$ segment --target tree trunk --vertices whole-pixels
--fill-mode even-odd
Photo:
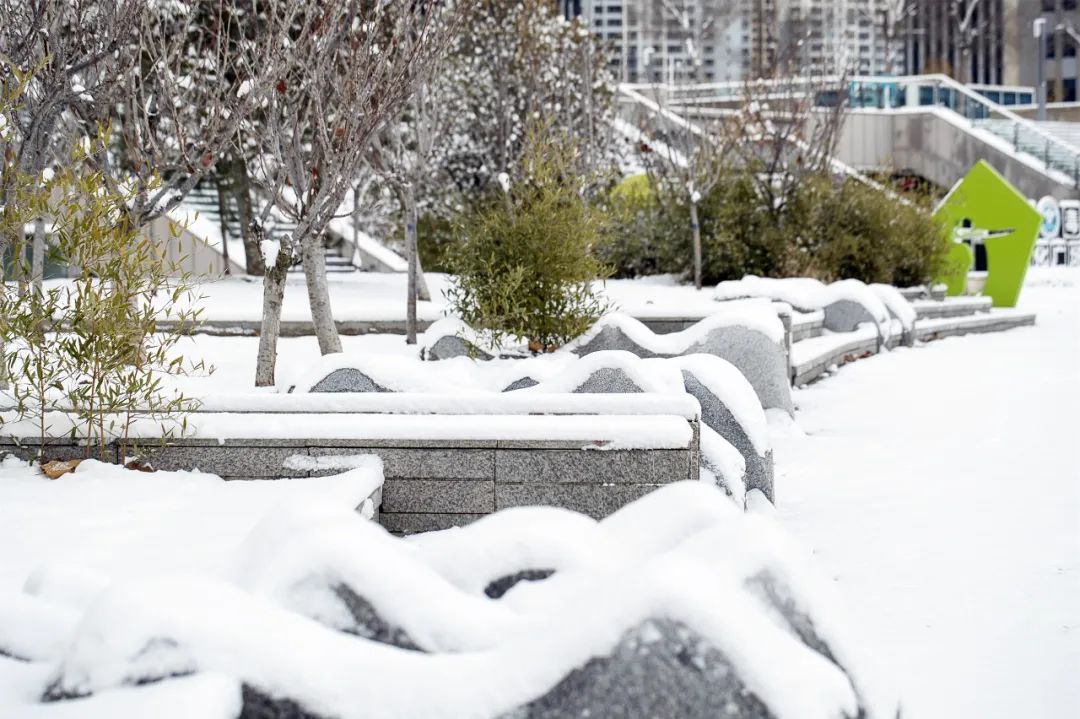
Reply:
[[[45,219],[40,217],[35,220],[32,251],[31,280],[34,290],[40,294],[42,288],[46,247],[45,232]]]
[[[16,242],[15,237],[8,237],[6,234],[0,233],[0,282],[6,284],[7,280],[6,273],[6,269],[2,264],[9,247],[14,252]],[[2,340],[0,340],[0,390],[6,390],[10,389],[9,378],[6,368],[5,353],[6,348]]]
[[[302,260],[308,293],[312,320],[322,355],[342,352],[342,347],[333,316],[326,273],[325,248],[321,236],[309,238],[304,242]]]
[[[279,251],[276,262],[271,266],[267,267],[264,275],[263,310],[257,359],[255,383],[257,387],[274,386],[277,354],[277,341],[279,336],[282,307],[288,272],[291,261],[291,250],[283,246]],[[263,236],[261,229],[253,225],[251,236],[254,242],[259,243]]]
[[[254,217],[251,196],[251,189],[246,160],[242,158],[234,158],[229,165],[231,179],[232,191],[236,199],[238,219],[241,229],[246,261],[246,271],[248,275],[257,276],[266,274],[259,243],[251,229]]]
[[[405,243],[406,257],[408,265],[406,319],[406,343],[412,345],[417,343],[417,273],[418,268],[417,257],[417,214],[413,186],[409,184],[404,187],[402,192],[405,217]]]
[[[29,293],[28,274],[28,268],[25,261],[26,247],[25,236],[22,226],[12,245],[12,267],[13,279],[16,283],[18,288],[18,296],[23,299],[27,298]]]
[[[421,301],[431,302],[431,296],[430,291],[425,277],[417,247],[416,260],[416,271],[415,271],[417,286],[417,299]],[[417,238],[417,245],[418,247],[418,236]]]
[[[219,218],[219,225],[222,241],[223,273],[226,277],[231,274],[228,246],[229,231],[228,230],[228,213],[227,188],[223,186],[223,183],[218,180],[214,182],[216,190]]]
[[[697,204],[695,201],[691,200],[690,205],[690,210],[693,238],[693,262],[694,284],[696,289],[702,289],[702,252],[701,235]]]

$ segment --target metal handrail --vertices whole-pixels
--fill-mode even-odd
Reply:
[[[708,137],[708,133],[692,121],[664,107],[658,102],[643,95],[640,90],[658,86],[652,85],[634,85],[626,83],[619,85],[619,93],[626,99],[645,109],[649,114],[662,118],[688,131],[698,137]],[[895,193],[891,190],[847,164],[830,155],[828,159],[830,168],[835,172],[846,176],[860,183],[895,197]],[[800,138],[792,138],[793,143],[803,150],[809,149],[809,144]]]
[[[933,83],[937,88],[944,86],[951,90],[984,107],[990,112],[1009,120],[1039,136],[1050,143],[1063,146],[1074,154],[1080,154],[1080,149],[1054,136],[1042,129],[1034,122],[1015,113],[1007,107],[993,101],[952,78],[942,74],[895,77],[856,76],[850,79],[852,83],[887,83],[900,85],[923,84]]]
[[[943,74],[925,74],[902,76],[872,76],[858,75],[845,78],[838,75],[808,76],[754,80],[749,81],[759,88],[811,86],[820,87],[831,82],[854,86],[885,86],[906,89],[916,86],[930,86],[933,90],[931,105],[945,108],[966,117],[974,128],[980,118],[971,116],[985,114],[985,119],[999,118],[1012,124],[1011,143],[1014,150],[1038,158],[1048,170],[1071,174],[1064,166],[1070,166],[1074,183],[1080,186],[1080,147],[1043,129],[1036,123],[1019,115],[1008,107],[992,100],[975,90]],[[746,85],[746,81],[729,81],[703,84],[675,86],[660,84],[628,84],[620,87],[625,95],[640,95],[651,89],[655,93],[662,92],[668,96],[672,104],[681,106],[702,105],[712,102],[735,99]],[[960,106],[965,103],[979,109],[975,113],[961,111]],[[1020,92],[1029,88],[1005,88]],[[887,101],[885,109],[895,109]]]

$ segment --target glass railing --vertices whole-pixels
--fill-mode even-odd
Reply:
[[[1033,96],[1033,90],[1019,87],[965,86],[943,75],[910,77],[859,77],[851,81],[849,91],[849,105],[855,108],[901,109],[923,107],[943,107],[961,116],[976,126],[990,131],[1010,143],[1014,150],[1037,158],[1048,168],[1067,174],[1076,186],[1080,187],[1080,149],[1015,113],[1007,105],[994,101],[995,97],[1027,105]]]
[[[814,103],[820,107],[834,107],[840,102],[857,109],[903,110],[915,108],[940,107],[955,113],[970,122],[972,126],[988,130],[1009,143],[1014,150],[1038,158],[1047,168],[1067,174],[1076,186],[1080,187],[1080,148],[1052,134],[1010,109],[1011,105],[1030,105],[1034,98],[1034,88],[980,85],[966,86],[944,75],[916,76],[860,76],[844,81],[837,77],[803,77],[755,81],[754,93],[767,101],[781,101],[814,93]],[[680,86],[625,85],[623,90],[662,98],[661,103],[674,108],[724,106],[739,102],[746,96],[747,87],[744,81]],[[836,89],[829,90],[830,80]]]

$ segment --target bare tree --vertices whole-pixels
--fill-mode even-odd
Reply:
[[[128,78],[129,91],[113,109],[116,153],[102,153],[96,160],[115,182],[130,182],[144,189],[131,209],[137,224],[144,225],[175,208],[199,182],[236,151],[239,133],[266,104],[276,82],[293,62],[287,48],[289,33],[299,20],[302,2],[271,16],[250,0],[196,0],[186,3],[155,3],[143,14],[132,51],[139,60],[139,69]]]
[[[642,158],[653,185],[674,198],[680,204],[685,203],[689,214],[693,260],[693,281],[696,289],[702,289],[703,280],[702,239],[699,212],[699,204],[715,187],[722,177],[725,169],[731,135],[717,122],[693,122],[687,118],[687,107],[676,105],[669,108],[662,105],[661,94],[657,93],[657,100],[640,99],[650,112],[650,128],[644,132],[647,138],[642,144]]]
[[[728,29],[738,16],[740,9],[736,3],[720,2],[704,0],[659,0],[660,21],[675,24],[684,45],[685,53],[690,62],[691,68],[690,76],[693,81],[699,83],[704,81],[705,53],[709,45],[723,44],[722,34]]]
[[[954,40],[954,53],[953,62],[954,72],[958,80],[968,83],[973,81],[973,72],[971,58],[972,47],[978,35],[981,23],[977,12],[981,4],[981,0],[949,0],[949,16],[953,26]]]
[[[342,351],[331,307],[324,255],[323,232],[362,172],[371,138],[397,113],[446,47],[460,16],[460,3],[441,4],[394,0],[372,3],[359,0],[327,0],[317,7],[311,6],[293,23],[287,49],[293,65],[277,80],[266,110],[262,180],[279,209],[297,224],[292,237],[283,239],[275,263],[269,262],[264,291],[264,313],[255,383],[260,386],[273,385],[284,282],[275,280],[272,270],[298,251],[304,268],[313,322],[322,354]],[[291,0],[271,0],[274,14],[290,12]]]
[[[809,75],[748,81],[744,84],[742,102],[738,113],[727,121],[727,131],[734,136],[730,146],[739,164],[750,169],[759,195],[770,212],[780,215],[799,186],[809,177],[829,172],[833,164],[836,145],[843,124],[848,84],[846,73]]]
[[[617,144],[609,127],[615,111],[614,81],[602,43],[579,18],[566,23],[549,0],[476,0],[469,4],[468,31],[455,37],[446,61],[432,82],[432,94],[447,106],[443,109],[452,125],[437,147],[433,165],[444,169],[453,181],[453,188],[472,199],[500,191],[496,179],[503,174],[518,179],[528,121],[537,117],[551,118],[553,125],[567,130],[583,140],[583,151],[578,160],[581,175],[616,164]]]
[[[18,88],[17,111],[11,113],[12,131],[5,148],[11,167],[23,176],[38,177],[59,157],[67,157],[67,148],[61,147],[64,123],[75,113],[99,113],[117,96],[127,92],[126,83],[134,58],[124,51],[137,36],[147,0],[0,0],[0,82],[6,97]],[[36,219],[30,276],[36,285],[41,281],[45,248],[44,218]],[[22,258],[22,232],[14,236],[0,238],[0,246],[10,243],[17,258]],[[13,264],[25,288],[26,280],[21,260]],[[28,81],[20,86],[18,77],[28,77]],[[10,188],[0,187],[5,196]]]
[[[431,161],[435,150],[436,140],[448,129],[449,121],[445,111],[441,112],[427,87],[419,87],[397,122],[389,124],[372,144],[371,163],[384,181],[392,187],[400,205],[405,233],[405,251],[408,267],[406,306],[406,335],[408,344],[415,344],[417,340],[417,299],[431,300],[420,266],[418,248],[418,194],[430,190],[433,183],[439,182],[441,173],[433,172]]]

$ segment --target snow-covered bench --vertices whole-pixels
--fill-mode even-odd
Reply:
[[[913,344],[915,315],[910,304],[899,291],[889,285],[867,285],[857,280],[849,279],[826,284],[811,278],[789,278],[779,279],[748,276],[740,280],[721,282],[714,291],[714,298],[723,301],[740,300],[748,298],[765,298],[790,305],[797,314],[814,316],[820,313],[823,328],[831,332],[855,332],[862,324],[870,324],[875,328],[880,345]]]
[[[201,716],[341,718],[644,716],[753,718],[895,716],[897,699],[871,680],[829,582],[811,569],[812,558],[792,543],[768,517],[740,513],[720,492],[696,481],[666,487],[598,522],[564,510],[525,507],[496,514],[460,531],[399,540],[346,511],[283,508],[266,516],[239,546],[222,547],[224,576],[154,576],[119,582],[60,606],[31,590],[14,600],[0,601],[0,650],[18,640],[27,671],[9,673],[20,688],[17,710],[46,711],[42,699],[68,715],[149,716],[170,705]]]

